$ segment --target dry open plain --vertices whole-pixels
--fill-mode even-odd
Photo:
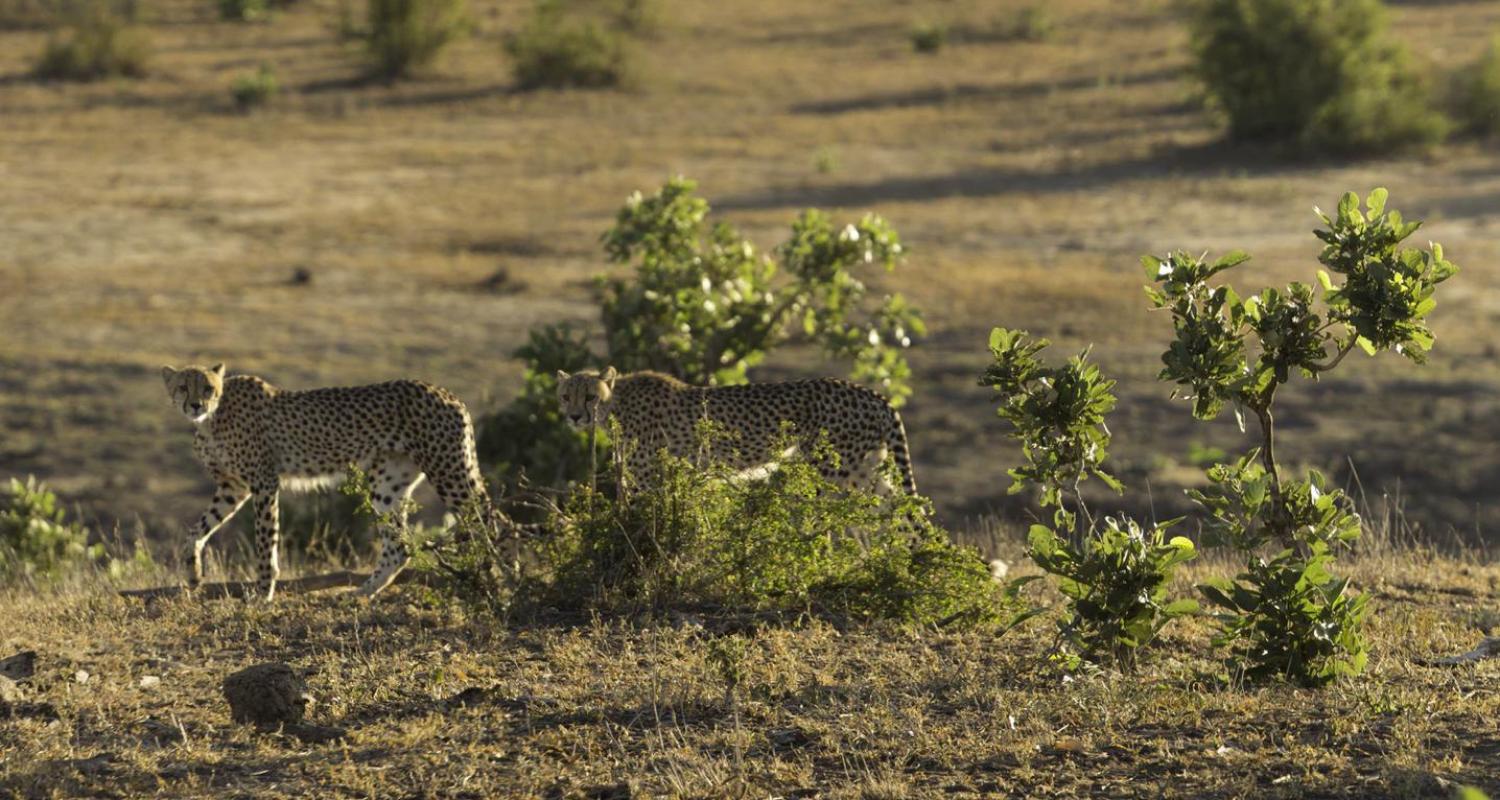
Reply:
[[[1412,659],[1463,650],[1494,625],[1500,577],[1488,562],[1500,524],[1500,345],[1500,149],[1461,139],[1425,155],[1335,163],[1228,144],[1190,76],[1186,34],[1170,1],[1059,0],[1045,4],[1055,30],[1040,43],[978,35],[1023,7],[1012,0],[857,0],[734,2],[659,0],[660,26],[634,50],[635,75],[624,91],[516,92],[498,44],[526,4],[475,0],[476,32],[419,79],[390,86],[361,82],[357,50],[336,37],[334,0],[301,0],[263,25],[222,23],[210,0],[140,0],[156,55],[144,80],[75,85],[36,83],[27,74],[46,32],[0,28],[0,476],[39,475],[100,530],[142,531],[171,561],[182,527],[212,491],[190,456],[190,430],[162,397],[158,365],[220,361],[292,388],[417,376],[452,388],[479,412],[502,405],[521,383],[511,352],[538,322],[593,319],[589,279],[606,267],[597,240],[625,196],[685,173],[726,217],[771,248],[803,207],[886,215],[910,246],[910,261],[882,283],[925,308],[931,331],[911,349],[916,391],[906,414],[919,482],[952,528],[981,536],[1027,514],[1004,473],[1018,458],[977,378],[990,326],[1024,327],[1070,350],[1087,346],[1120,384],[1114,462],[1134,510],[1179,511],[1204,447],[1249,447],[1230,419],[1198,424],[1154,377],[1170,320],[1147,312],[1138,257],[1147,251],[1248,249],[1256,258],[1233,279],[1244,286],[1314,277],[1313,207],[1377,185],[1464,269],[1440,294],[1435,355],[1425,367],[1360,357],[1320,384],[1299,382],[1282,396],[1283,459],[1331,471],[1377,511],[1402,504],[1406,523],[1442,545],[1464,544],[1458,559],[1386,552],[1355,571],[1376,602],[1371,674],[1331,691],[1243,690],[1217,682],[1206,620],[1173,627],[1166,653],[1141,675],[1077,679],[1036,667],[1052,638],[1046,619],[1007,637],[876,629],[773,628],[752,636],[741,696],[727,702],[693,629],[614,620],[512,629],[479,624],[407,587],[370,609],[333,596],[287,597],[276,608],[170,600],[144,606],[83,586],[52,595],[0,590],[0,656],[25,647],[43,652],[33,692],[57,713],[0,724],[0,796],[612,796],[589,789],[626,783],[645,793],[697,796],[1443,797],[1463,782],[1500,792],[1496,662],[1446,671],[1416,666]],[[317,719],[352,729],[350,743],[314,746],[231,728],[216,696],[223,673],[264,658],[316,668]],[[1500,26],[1500,3],[1394,1],[1395,33],[1435,75],[1474,58]],[[235,113],[228,85],[263,62],[274,65],[286,91],[271,109]],[[933,56],[914,53],[907,34],[921,20],[972,28]],[[760,376],[818,372],[826,366],[795,352],[772,360]],[[1014,557],[1015,541],[980,542]]]

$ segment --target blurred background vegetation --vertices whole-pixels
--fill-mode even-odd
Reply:
[[[650,323],[621,305],[644,302],[643,266],[604,240],[627,198],[685,174],[733,234],[721,243],[705,228],[685,259],[708,253],[764,292],[753,259],[735,263],[728,244],[774,255],[793,272],[797,221],[806,208],[821,208],[839,229],[872,213],[900,234],[902,267],[865,273],[872,308],[899,294],[922,311],[926,332],[875,310],[884,335],[912,333],[899,364],[918,481],[950,528],[994,531],[982,518],[1024,518],[1030,499],[1008,496],[1005,469],[1020,459],[977,376],[991,327],[1025,328],[1070,350],[1095,342],[1093,358],[1118,380],[1112,467],[1136,492],[1096,500],[1162,518],[1184,511],[1208,454],[1247,446],[1233,419],[1196,425],[1154,379],[1171,320],[1148,313],[1137,260],[1142,252],[1251,250],[1256,284],[1305,277],[1317,254],[1312,207],[1332,207],[1342,189],[1384,186],[1466,270],[1432,323],[1439,343],[1421,371],[1362,359],[1279,400],[1284,460],[1324,471],[1374,509],[1399,509],[1438,543],[1478,546],[1500,526],[1497,406],[1500,220],[1500,5],[1436,0],[1061,0],[1045,3],[949,0],[722,3],[676,0],[0,0],[0,363],[0,477],[41,477],[71,514],[57,519],[60,552],[75,550],[71,525],[135,528],[172,543],[212,491],[190,455],[191,433],[161,397],[157,365],[219,361],[293,389],[412,376],[453,388],[493,427],[490,467],[503,479],[530,418],[552,432],[539,448],[567,451],[545,416],[545,348],[575,366],[624,354],[650,364],[650,349],[610,338]],[[850,357],[809,329],[723,379],[850,373]],[[337,497],[290,501],[288,523],[306,550],[343,554],[367,532]],[[862,376],[881,384],[896,362],[878,362]]]

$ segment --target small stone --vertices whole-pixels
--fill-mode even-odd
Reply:
[[[153,675],[146,675],[141,678],[139,682],[140,688],[145,689],[153,688],[159,685],[161,681],[160,677]]]
[[[284,724],[301,722],[312,699],[301,676],[287,664],[277,662],[254,665],[226,677],[222,687],[234,721],[264,727],[273,727]]]
[[[75,681],[80,684],[86,684],[91,677],[89,672],[80,669],[74,674]]]

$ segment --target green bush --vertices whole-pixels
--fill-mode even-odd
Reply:
[[[622,371],[657,370],[698,385],[746,383],[749,369],[780,346],[798,340],[814,345],[831,357],[851,364],[851,378],[876,385],[898,406],[911,393],[904,349],[925,330],[919,313],[897,293],[875,302],[865,281],[870,270],[892,270],[905,254],[896,233],[884,220],[872,215],[839,228],[822,212],[807,210],[794,222],[790,238],[770,258],[725,222],[708,227],[709,204],[695,195],[693,182],[677,177],[652,196],[632,196],[602,239],[609,261],[633,267],[629,277],[599,280],[597,290],[605,352],[601,357],[590,350],[588,335],[563,328],[539,328],[517,355],[526,360],[526,384],[513,405],[480,421],[479,454],[488,467],[503,466],[509,481],[521,469],[534,481],[554,486],[586,476],[589,452],[582,435],[569,429],[556,411],[554,372],[609,364]]]
[[[144,32],[129,26],[104,3],[93,3],[73,17],[60,31],[51,34],[34,68],[34,75],[45,80],[89,81],[109,77],[143,77],[150,54],[150,46]]]
[[[238,110],[247,111],[268,105],[280,92],[280,84],[274,69],[267,64],[262,64],[255,72],[242,75],[236,78],[231,86],[231,95]]]
[[[948,33],[947,26],[937,23],[925,22],[914,25],[909,33],[909,37],[914,50],[919,53],[937,53],[946,42]]]
[[[1210,262],[1184,252],[1144,258],[1154,306],[1172,313],[1175,337],[1164,355],[1160,379],[1183,386],[1199,419],[1213,419],[1231,405],[1242,422],[1249,415],[1259,423],[1261,446],[1235,463],[1211,466],[1208,487],[1190,494],[1207,513],[1204,534],[1241,552],[1249,566],[1232,581],[1214,581],[1199,588],[1210,601],[1223,608],[1219,641],[1235,649],[1230,663],[1235,675],[1253,679],[1278,676],[1303,684],[1320,684],[1363,669],[1366,649],[1360,629],[1365,617],[1365,600],[1350,594],[1347,581],[1331,573],[1335,552],[1360,537],[1361,522],[1343,493],[1329,490],[1315,471],[1305,479],[1285,478],[1277,461],[1273,406],[1277,392],[1297,372],[1314,379],[1337,366],[1356,346],[1371,355],[1389,349],[1421,363],[1434,341],[1424,319],[1434,309],[1436,287],[1457,272],[1437,243],[1422,251],[1400,246],[1419,226],[1386,207],[1387,191],[1378,188],[1368,196],[1363,213],[1353,193],[1342,196],[1335,216],[1319,215],[1328,228],[1314,232],[1326,244],[1319,256],[1318,289],[1299,282],[1244,298],[1227,285],[1210,285],[1213,277],[1248,260],[1241,252]]]
[[[1192,0],[1190,20],[1197,72],[1213,101],[1226,113],[1233,138],[1290,142],[1323,152],[1356,154],[1378,152],[1435,142],[1446,133],[1446,121],[1431,108],[1426,88],[1410,66],[1405,51],[1387,40],[1386,11],[1379,0]]]
[[[1059,579],[1059,589],[1067,599],[1067,613],[1060,622],[1060,634],[1073,651],[1064,655],[1064,663],[1074,669],[1086,662],[1133,669],[1139,652],[1174,618],[1198,611],[1195,600],[1167,601],[1167,590],[1177,566],[1197,555],[1193,543],[1184,537],[1165,538],[1172,521],[1145,528],[1132,520],[1107,518],[1097,523],[1088,510],[1080,490],[1081,482],[1093,476],[1118,492],[1122,486],[1102,468],[1112,438],[1104,420],[1115,405],[1112,382],[1087,360],[1086,352],[1059,366],[1049,366],[1037,357],[1049,342],[1031,340],[1025,332],[996,328],[989,337],[992,362],[979,382],[995,389],[1002,399],[997,414],[1011,424],[1012,436],[1021,443],[1026,465],[1010,470],[1013,493],[1032,485],[1039,487],[1041,505],[1054,509],[1053,526],[1032,525],[1028,538],[1028,554],[1038,566]]]
[[[561,0],[539,0],[524,28],[505,38],[504,48],[513,65],[513,73],[518,86],[523,89],[580,87],[585,88],[601,88],[617,86],[624,80],[628,61],[626,43],[616,24],[595,15],[579,13]]]
[[[14,478],[4,485],[0,485],[0,575],[9,578],[20,576],[36,579],[56,579],[82,564],[100,561],[104,556],[103,545],[89,545],[87,532],[80,526],[66,521],[66,515],[54,494],[31,476],[24,482]]]
[[[921,624],[1010,626],[1026,616],[1014,589],[995,582],[978,552],[953,544],[944,531],[925,526],[921,500],[904,496],[887,498],[841,489],[824,481],[809,459],[791,458],[768,480],[736,483],[713,467],[704,468],[663,456],[656,469],[657,482],[620,500],[580,487],[549,518],[533,561],[534,571],[513,595],[520,601],[573,612],[637,613],[676,610],[812,613],[854,620],[886,619]],[[448,561],[466,565],[455,572],[503,577],[505,569],[494,567],[496,548],[475,536]],[[477,590],[471,580],[462,588],[464,598],[488,608],[503,590]]]
[[[1491,136],[1500,132],[1500,37],[1496,37],[1475,63],[1455,76],[1453,91],[1453,104],[1455,113],[1467,131],[1482,136]]]
[[[368,25],[363,34],[373,71],[377,76],[387,79],[402,78],[429,64],[449,45],[469,33],[470,21],[465,0],[368,0]]]

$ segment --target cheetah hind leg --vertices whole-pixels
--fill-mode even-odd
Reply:
[[[381,544],[378,562],[372,574],[356,591],[365,598],[371,598],[389,585],[410,561],[410,554],[403,540],[407,524],[407,501],[424,476],[412,461],[403,457],[392,457],[377,463],[371,471],[371,504],[380,522]]]

